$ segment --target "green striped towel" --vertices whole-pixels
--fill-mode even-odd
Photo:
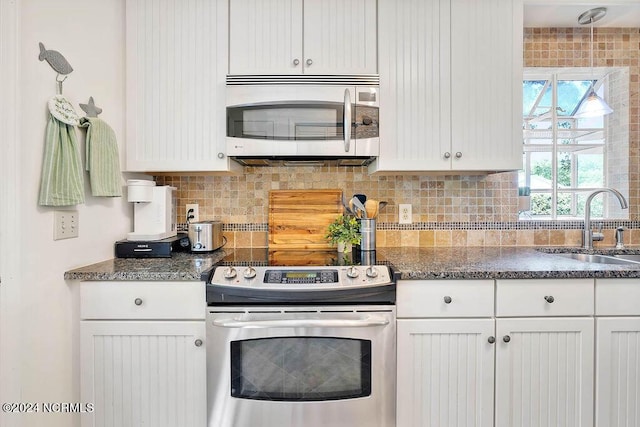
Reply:
[[[50,115],[46,130],[44,162],[43,164],[39,197],[39,206],[66,206],[84,203],[84,179],[77,139],[74,126],[63,123]]]
[[[120,172],[118,148],[115,133],[111,127],[101,119],[96,117],[84,117],[80,119],[80,126],[87,128],[86,145],[86,169],[89,173],[92,194],[93,196],[114,197],[122,196],[121,172]]]

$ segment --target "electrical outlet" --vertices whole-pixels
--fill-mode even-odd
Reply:
[[[54,240],[58,240],[78,237],[79,233],[79,220],[78,211],[54,211]]]
[[[185,222],[198,222],[199,220],[199,204],[186,204],[186,212],[185,210],[186,215],[185,218],[189,218],[189,214],[190,215],[194,217],[189,219]],[[193,209],[193,212],[189,213],[189,209],[190,210]]]
[[[399,223],[402,224],[411,224],[412,222],[412,205],[410,204],[399,204]]]

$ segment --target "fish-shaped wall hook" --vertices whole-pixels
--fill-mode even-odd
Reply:
[[[41,61],[46,60],[48,64],[52,67],[54,71],[61,75],[67,75],[74,70],[66,59],[60,52],[53,50],[46,50],[43,44],[40,41],[39,45],[40,51],[38,59]]]

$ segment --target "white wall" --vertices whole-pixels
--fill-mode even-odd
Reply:
[[[20,286],[19,301],[3,301],[4,306],[18,307],[19,325],[2,324],[2,328],[20,329],[20,344],[2,351],[18,352],[21,363],[19,377],[22,402],[79,402],[77,283],[65,282],[62,277],[66,270],[113,257],[113,242],[124,237],[131,228],[131,207],[124,198],[93,198],[86,177],[86,204],[76,206],[79,213],[79,238],[53,241],[53,224],[54,208],[40,208],[37,203],[47,115],[46,102],[55,92],[55,73],[47,63],[38,61],[38,42],[43,42],[46,48],[59,51],[68,59],[74,70],[64,84],[64,94],[82,114],[78,102],[86,103],[91,95],[103,110],[100,117],[112,126],[119,141],[122,167],[124,166],[125,92],[124,35],[124,0],[15,0],[20,9],[20,64],[20,80],[19,89],[21,122],[19,148],[21,152],[20,169],[20,215],[22,227],[21,276],[20,283],[7,283],[3,280],[2,286]],[[78,415],[31,414],[23,416],[19,425],[12,417],[0,418],[0,425],[63,427],[80,424]],[[84,130],[77,130],[78,137],[84,153]]]

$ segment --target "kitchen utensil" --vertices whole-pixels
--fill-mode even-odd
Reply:
[[[363,217],[367,219],[367,215],[366,210],[363,204],[358,198],[354,197],[351,199],[355,208],[361,212]]]
[[[369,218],[376,218],[378,213],[378,205],[379,205],[378,201],[377,201],[373,199],[368,199],[364,204],[368,219]]]
[[[346,199],[343,193],[342,198],[342,203],[344,208],[347,213],[351,215],[356,216],[355,212],[353,210],[353,206],[347,205]]]
[[[354,194],[353,197],[357,199],[363,204],[366,202],[367,198],[367,196],[363,194]]]

